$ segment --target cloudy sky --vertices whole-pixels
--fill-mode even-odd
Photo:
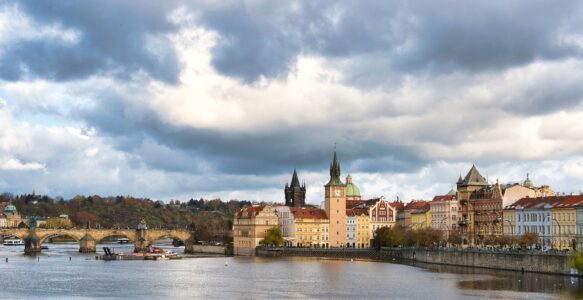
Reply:
[[[0,1],[0,191],[19,193],[32,192],[68,197],[78,194],[131,195],[165,200],[195,197],[282,201],[282,189],[295,167],[308,187],[308,202],[320,203],[335,142],[344,175],[350,172],[365,197],[424,199],[444,193],[475,163],[488,181],[517,182],[530,173],[535,184],[546,184],[563,193],[583,191],[583,7],[579,1],[439,1],[248,1],[113,1]]]

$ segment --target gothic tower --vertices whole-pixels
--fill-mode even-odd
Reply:
[[[337,159],[336,151],[334,151],[333,159],[330,168],[330,180],[325,186],[325,209],[330,222],[329,227],[329,247],[346,247],[346,190],[345,185],[340,178],[340,165]]]
[[[306,190],[305,183],[301,186],[298,177],[297,172],[294,168],[294,172],[292,177],[291,184],[286,184],[284,191],[285,193],[285,205],[291,207],[301,207],[305,206],[305,198]]]

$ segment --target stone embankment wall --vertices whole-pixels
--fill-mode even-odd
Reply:
[[[401,260],[405,261],[471,267],[543,273],[573,275],[577,272],[570,266],[572,257],[568,255],[498,252],[447,249],[441,250],[434,250],[411,248],[389,248],[378,251],[370,249],[307,249],[281,248],[271,249],[257,248],[256,256],[296,256],[319,257],[342,259],[367,259],[385,261]]]
[[[227,255],[228,253],[226,247],[223,246],[207,245],[194,244],[189,246],[190,248],[190,252],[188,253],[205,253],[222,254]]]

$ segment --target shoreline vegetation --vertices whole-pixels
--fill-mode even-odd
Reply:
[[[246,205],[251,205],[251,201],[243,201],[231,200],[226,202],[219,199],[190,199],[186,201],[172,200],[167,203],[146,198],[137,198],[129,196],[116,196],[104,197],[96,195],[90,196],[79,195],[67,200],[60,197],[53,198],[45,195],[27,194],[16,196],[10,193],[1,193],[0,202],[9,202],[16,206],[21,218],[41,218],[56,217],[62,214],[67,214],[71,221],[70,227],[83,228],[134,228],[143,218],[150,228],[186,228],[195,229],[197,240],[202,241],[229,243],[232,241],[231,232],[232,222],[234,214]],[[21,222],[19,227],[27,227],[26,222]],[[39,228],[48,226],[43,224]]]

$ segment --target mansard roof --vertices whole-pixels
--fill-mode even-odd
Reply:
[[[567,196],[557,196],[535,197],[528,197],[522,198],[510,205],[505,208],[507,210],[523,209],[528,210],[532,210],[548,208],[568,208],[583,207],[583,195],[569,195]]]

